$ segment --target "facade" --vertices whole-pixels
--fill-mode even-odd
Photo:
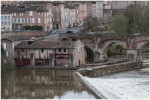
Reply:
[[[84,47],[83,43],[79,40],[75,42],[76,41],[66,41],[54,42],[46,40],[39,40],[35,41],[24,41],[20,43],[16,46],[15,47],[15,61],[17,66],[50,66],[48,67],[55,66],[79,66],[83,64],[85,64],[85,58]]]
[[[88,11],[86,10],[88,10],[87,6],[88,8],[88,3],[86,2],[80,2],[78,3],[77,12],[77,23],[81,25],[82,25],[82,24],[84,20],[87,16],[88,15]]]
[[[23,29],[23,26],[42,26],[44,31],[46,32],[51,30],[52,26],[52,14],[51,3],[46,3],[46,4],[42,6],[38,5],[35,6],[35,5],[26,4],[18,6],[10,6],[2,7],[2,11],[11,13],[12,15],[12,26],[14,30],[17,29]],[[42,7],[45,6],[47,7]]]
[[[6,56],[9,60],[10,61],[13,63],[14,63],[14,47],[22,41],[26,41],[33,37],[39,38],[37,37],[43,36],[39,34],[35,35],[37,34],[34,35],[33,33],[26,33],[23,35],[17,35],[6,37],[1,39],[1,43],[3,48],[6,53]],[[43,32],[42,34],[44,34]]]
[[[64,14],[65,19],[64,23],[66,28],[68,27],[72,27],[77,25],[76,22],[76,10],[74,6],[65,5]]]
[[[3,12],[1,14],[1,31],[12,31],[12,17],[11,13]]]
[[[64,28],[64,19],[65,21],[64,16],[64,2],[52,2],[52,11],[53,15],[52,20],[52,24],[54,29]]]

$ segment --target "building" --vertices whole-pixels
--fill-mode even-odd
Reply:
[[[87,6],[88,8],[88,3],[86,2],[81,1],[83,2],[78,2],[77,11],[77,23],[80,25],[82,25],[84,20],[87,16],[88,15],[88,11],[86,10],[88,10]]]
[[[76,10],[75,6],[65,5],[64,12],[65,21],[64,22],[66,28],[69,27],[73,27],[77,25],[76,20]]]
[[[24,29],[24,26],[41,26],[45,32],[49,32],[52,28],[52,14],[51,3],[49,2],[45,2],[47,3],[43,2],[42,5],[40,2],[35,2],[32,4],[32,2],[28,3],[29,2],[26,2],[22,5],[16,5],[18,6],[11,5],[2,7],[2,11],[11,13],[12,15],[12,24],[13,30],[17,29],[19,30]],[[41,4],[39,5],[38,5],[39,3]]]
[[[65,21],[64,14],[64,2],[59,1],[55,1],[53,2],[52,3],[52,15],[53,13],[52,21],[53,29],[65,28],[64,27],[64,19]]]
[[[11,13],[3,12],[1,12],[1,31],[12,31],[12,17]]]
[[[30,41],[24,41],[15,46],[15,61],[17,66],[50,66],[48,67],[55,66],[79,66],[85,64],[85,60],[84,45],[80,40],[76,41],[56,41],[58,42],[52,41],[54,42],[47,40],[37,40],[33,41],[29,40]]]
[[[44,33],[40,33],[36,32],[37,33],[31,32],[25,32],[24,34],[20,33],[20,35],[15,35],[7,37],[1,39],[1,43],[4,50],[6,54],[6,56],[9,60],[10,61],[13,63],[14,61],[14,47],[22,41],[26,41],[33,37],[37,38],[36,39],[40,38],[45,35]]]

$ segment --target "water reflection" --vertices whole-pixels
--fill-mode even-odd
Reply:
[[[7,72],[7,74],[2,79],[3,82],[2,87],[2,98],[30,98],[30,99],[34,98],[45,99],[43,98],[58,99],[81,99],[94,99],[95,97],[89,93],[84,86],[80,84],[79,80],[74,77],[73,76],[72,74],[74,70],[50,70],[46,69],[28,70],[20,70],[19,68],[19,70]]]

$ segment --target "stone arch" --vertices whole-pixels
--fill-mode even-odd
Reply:
[[[94,62],[94,53],[93,49],[89,48],[91,47],[85,46],[84,49],[85,49],[85,53],[86,63],[89,63]]]
[[[95,47],[94,42],[93,40],[87,38],[84,38],[80,39],[84,45],[90,47],[90,48],[94,48]]]
[[[139,51],[137,55],[140,55],[139,57],[141,58],[139,59],[148,59],[149,57],[149,41],[141,41],[143,42],[138,42],[137,44],[137,48]],[[146,50],[144,50],[146,45],[148,46],[148,51]]]
[[[103,48],[105,51],[107,47],[114,43],[118,45],[120,45],[124,48],[126,49],[127,47],[127,45],[125,41],[117,40],[110,40],[103,43]]]
[[[125,41],[115,40],[110,40],[112,41],[108,41],[104,43],[103,50],[103,54],[106,58],[105,59],[109,58],[108,57],[108,48],[113,44],[120,45],[122,49],[121,52],[122,52],[121,56],[119,53],[119,55],[115,55],[115,57],[119,57],[124,58],[126,53],[127,46]],[[114,57],[114,56],[113,55],[113,57]]]
[[[141,49],[147,44],[149,44],[149,41],[141,41],[137,43],[137,48],[135,49]]]

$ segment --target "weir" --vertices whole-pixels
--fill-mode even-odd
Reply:
[[[91,92],[99,98],[105,98],[105,99],[108,97],[105,97],[105,94],[101,93],[88,82],[84,79],[84,76],[92,77],[96,77],[104,75],[112,74],[121,72],[135,70],[144,68],[148,68],[148,66],[142,66],[142,61],[134,61],[130,62],[126,62],[117,64],[109,65],[104,65],[91,68],[89,68],[83,69],[85,68],[80,69],[75,72],[74,73],[75,76],[79,78],[80,82],[86,86]],[[117,100],[119,97],[107,90],[104,89],[106,88],[102,88],[110,94],[110,96],[115,97]]]

